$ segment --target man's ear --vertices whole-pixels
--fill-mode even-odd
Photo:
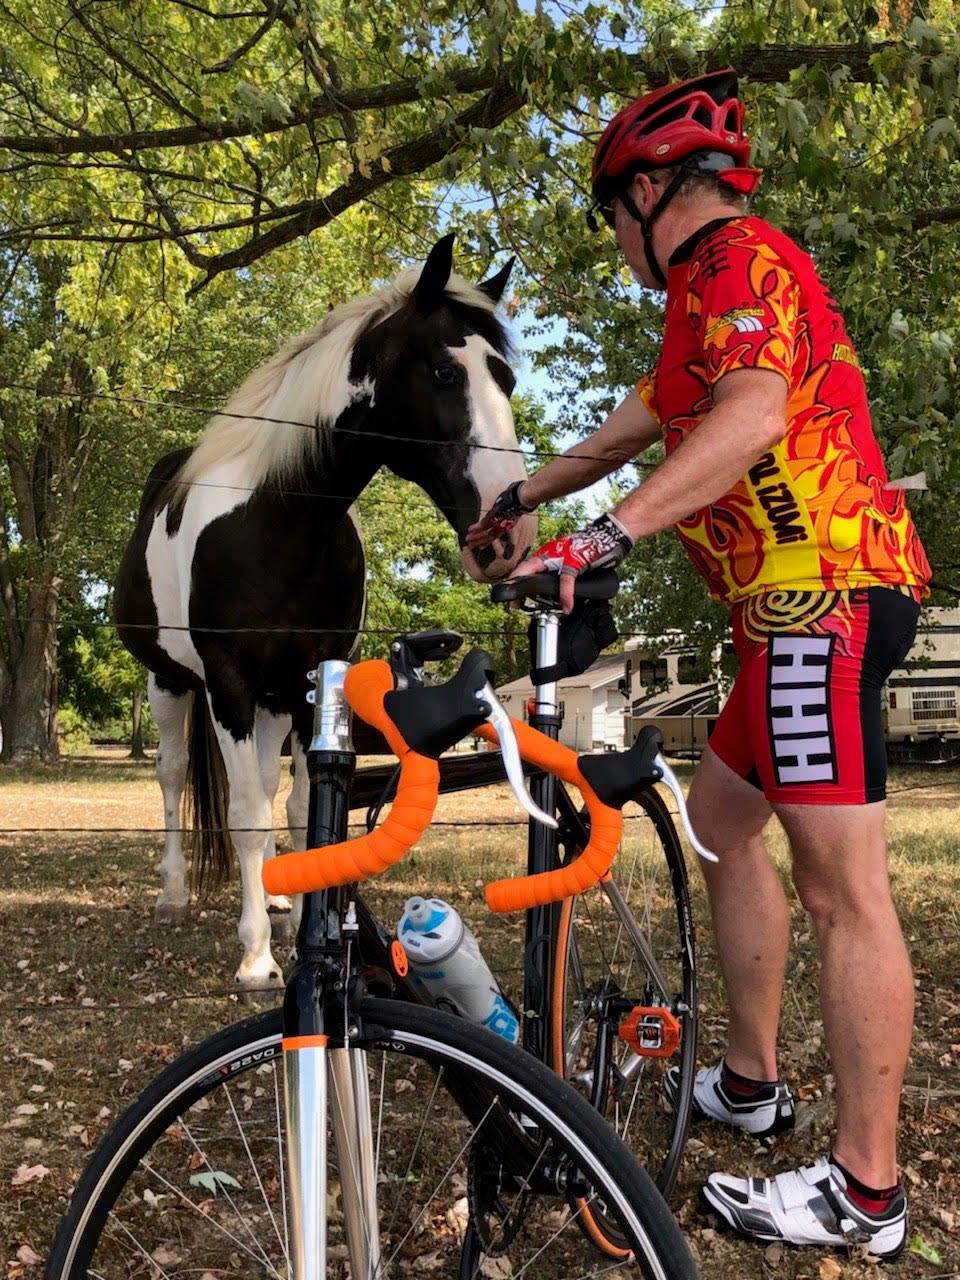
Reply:
[[[631,181],[630,192],[632,198],[639,209],[645,214],[649,212],[649,204],[659,199],[659,193],[658,185],[655,180],[650,174],[642,173],[636,173]]]

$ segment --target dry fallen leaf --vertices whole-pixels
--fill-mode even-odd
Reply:
[[[21,1163],[11,1181],[11,1186],[20,1186],[35,1182],[41,1181],[50,1171],[47,1167],[41,1164],[30,1166]]]
[[[822,1259],[819,1265],[819,1274],[820,1280],[839,1280],[843,1270],[840,1264],[834,1258],[829,1257]]]
[[[783,1260],[784,1256],[784,1245],[780,1241],[775,1241],[768,1246],[765,1250],[763,1256],[765,1264],[772,1269],[779,1267]]]
[[[957,1227],[957,1216],[956,1212],[940,1207],[937,1207],[931,1210],[931,1215],[938,1225],[948,1232],[953,1232]]]

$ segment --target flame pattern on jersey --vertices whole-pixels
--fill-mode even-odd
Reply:
[[[922,597],[931,573],[901,490],[888,487],[885,466],[872,427],[863,376],[838,307],[804,251],[759,218],[743,217],[712,224],[684,261],[670,265],[665,332],[658,367],[637,386],[644,403],[663,429],[667,453],[671,452],[713,407],[712,389],[724,375],[739,369],[767,369],[780,375],[788,384],[787,431],[783,440],[756,461],[742,481],[715,502],[676,524],[677,530],[693,562],[715,598],[728,605],[757,594],[778,590],[845,590],[872,585],[908,586]]]

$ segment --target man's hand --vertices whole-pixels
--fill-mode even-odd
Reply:
[[[515,578],[547,571],[560,573],[559,597],[563,613],[569,613],[573,607],[575,578],[586,569],[614,568],[623,560],[633,546],[633,539],[619,521],[611,514],[604,514],[595,520],[586,528],[546,543],[520,564],[511,576]]]
[[[527,505],[521,500],[519,495],[523,480],[519,480],[510,485],[499,495],[486,513],[468,529],[465,537],[466,545],[472,548],[483,548],[515,527],[523,515],[533,512],[537,507]]]

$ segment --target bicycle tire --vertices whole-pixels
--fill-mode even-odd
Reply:
[[[491,1121],[472,1133],[451,1094],[465,1094],[482,1117],[525,1117],[543,1139],[535,1168],[524,1174],[510,1168],[507,1180],[545,1178],[547,1168],[564,1167],[572,1184],[585,1181],[632,1244],[641,1273],[653,1280],[695,1280],[698,1274],[682,1234],[651,1180],[583,1100],[543,1065],[484,1030],[452,1016],[395,1001],[369,1000],[361,1006],[359,1045],[368,1050],[374,1093],[370,1111],[388,1121],[378,1141],[378,1206],[383,1253],[377,1275],[390,1280],[427,1269],[439,1276],[460,1276],[464,1204],[485,1194],[470,1187],[480,1151],[487,1188],[499,1164],[516,1160],[515,1143]],[[78,1183],[47,1260],[46,1280],[118,1280],[143,1272],[176,1280],[228,1273],[239,1278],[289,1275],[284,1213],[280,1011],[268,1012],[237,1024],[197,1046],[166,1068],[130,1106],[100,1143]],[[588,1244],[561,1189],[505,1214],[499,1275],[519,1274],[535,1256],[534,1273],[555,1277],[609,1274],[609,1261]],[[340,1250],[342,1220],[337,1218],[336,1148],[325,1198],[330,1208],[327,1277],[336,1280],[347,1274]],[[441,1191],[428,1199],[426,1175],[437,1169]],[[496,1219],[497,1194],[482,1200]]]
[[[661,796],[652,788],[637,797],[638,812],[628,811],[623,844],[611,872],[634,918],[649,941],[668,990],[666,1002],[680,1029],[680,1044],[671,1057],[638,1056],[616,1035],[615,1002],[656,1007],[663,995],[643,955],[631,941],[603,884],[562,904],[556,939],[549,1036],[551,1066],[576,1086],[611,1123],[650,1174],[662,1194],[669,1196],[676,1179],[690,1120],[696,1059],[696,975],[694,930],[685,861],[674,824]],[[582,1221],[597,1243],[615,1257],[624,1243],[601,1217],[587,1210]],[[679,1085],[675,1105],[669,1110],[662,1095],[663,1074],[672,1067],[677,1068]],[[602,1052],[604,1041],[610,1048],[604,1059]]]

